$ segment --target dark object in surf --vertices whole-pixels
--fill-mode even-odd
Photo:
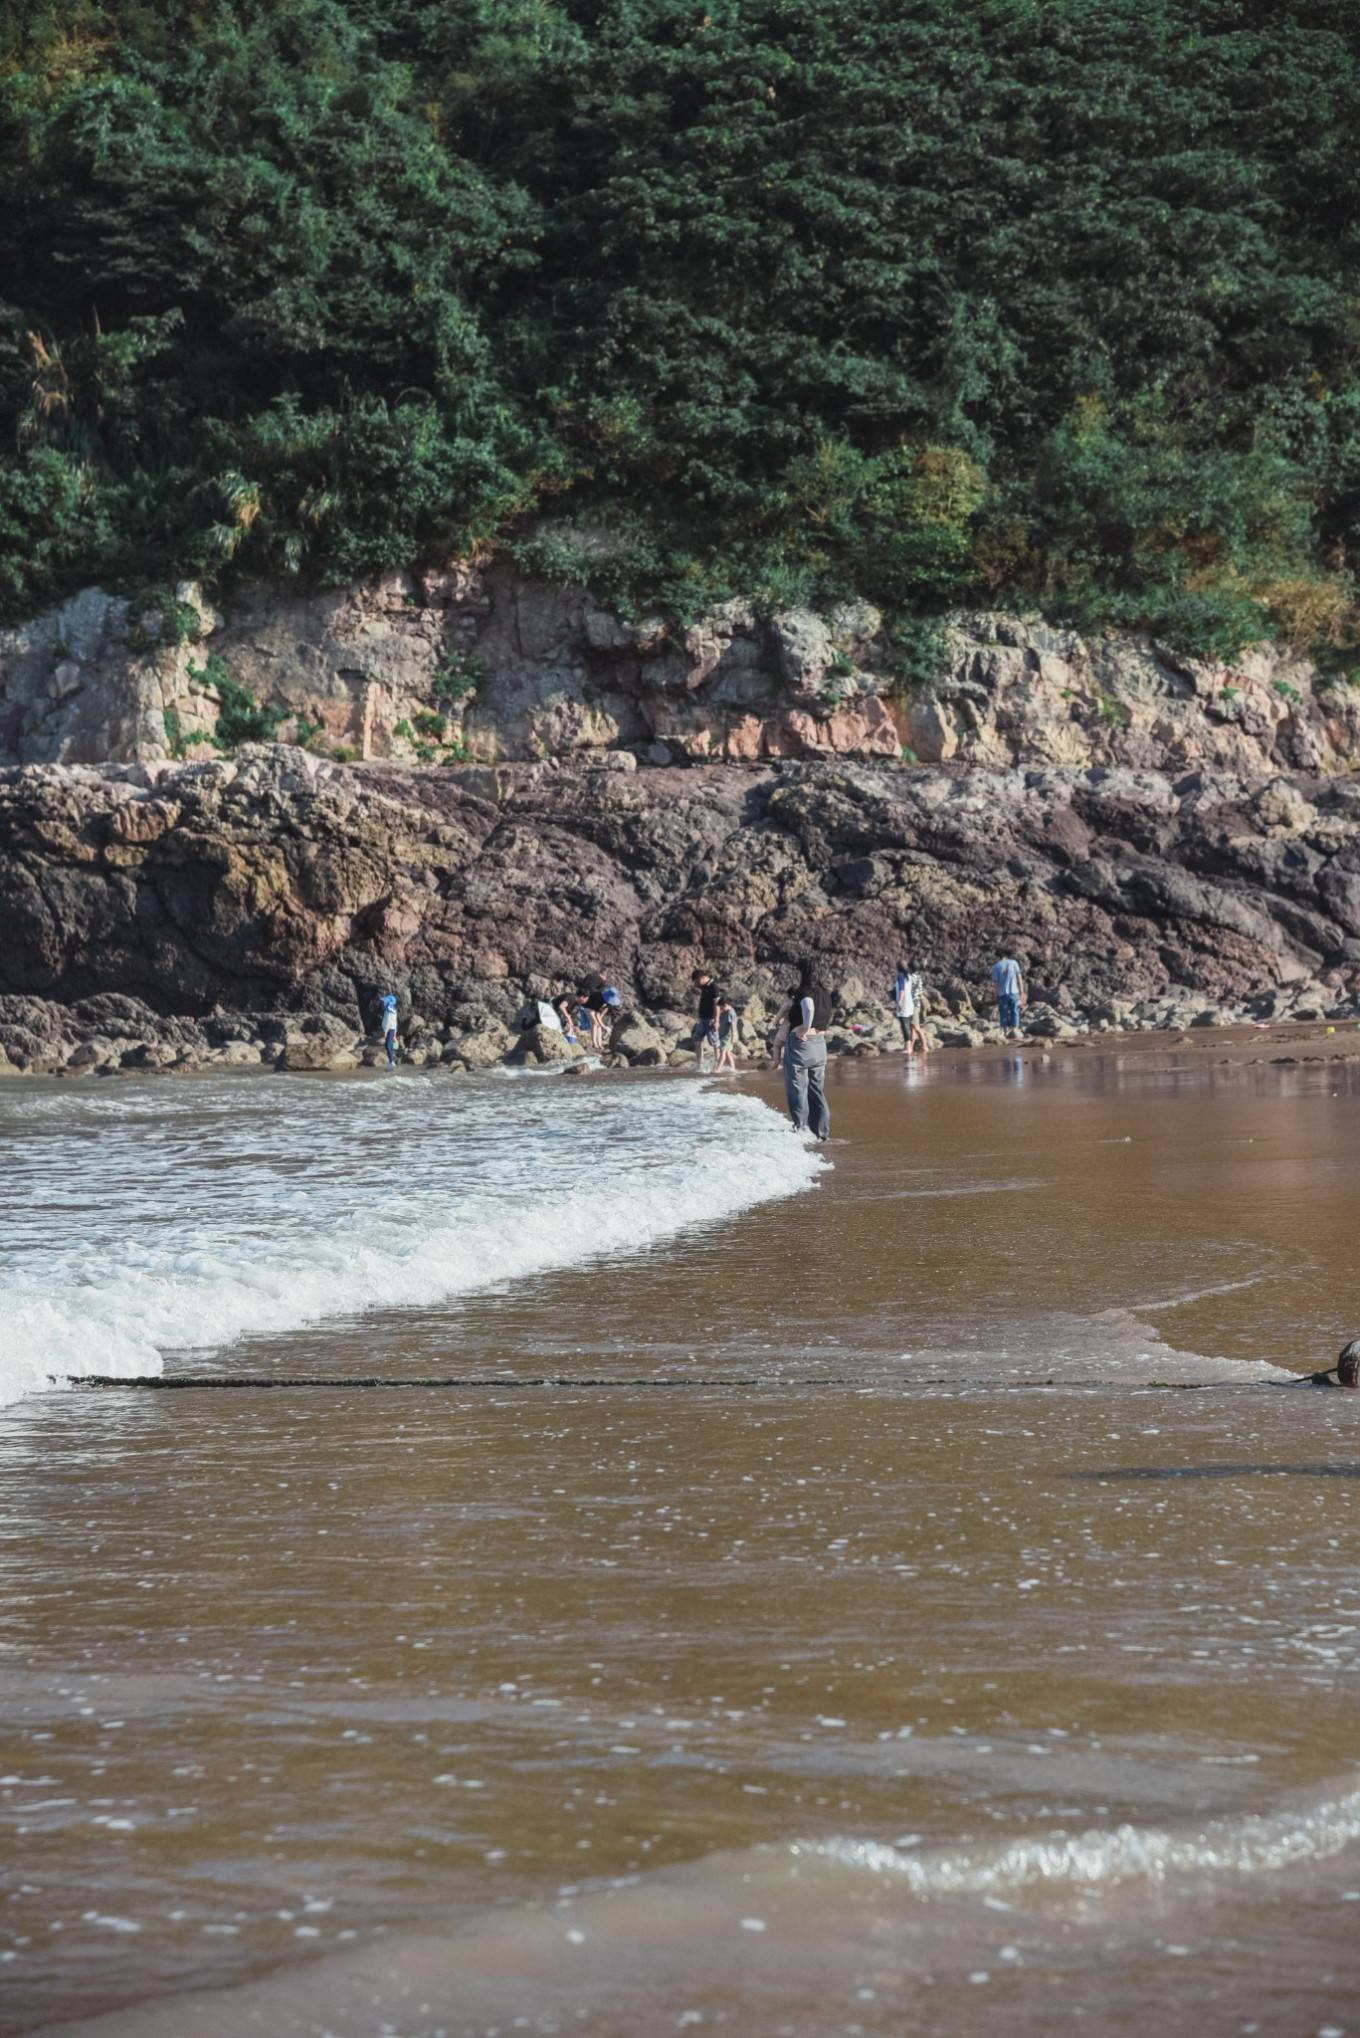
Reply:
[[[1333,1369],[1321,1371],[1305,1377],[1308,1384],[1323,1387],[1334,1387],[1352,1391],[1360,1390],[1360,1337],[1349,1341],[1343,1348]]]

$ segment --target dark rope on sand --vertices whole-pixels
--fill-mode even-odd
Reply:
[[[483,1376],[452,1377],[310,1376],[89,1376],[50,1376],[78,1389],[202,1390],[267,1389],[275,1388],[512,1390],[570,1388],[606,1389],[617,1388],[679,1389],[846,1386],[854,1383],[842,1378],[815,1378],[788,1382],[739,1376],[720,1378],[621,1378],[564,1376],[509,1377]]]
[[[964,1393],[977,1384],[944,1375],[897,1381],[853,1379],[847,1376],[817,1376],[786,1379],[745,1376],[695,1377],[496,1376],[382,1377],[255,1375],[231,1376],[74,1376],[50,1375],[51,1383],[83,1390],[210,1391],[281,1389],[507,1391],[571,1389],[600,1390],[754,1390],[782,1393],[809,1389],[848,1388],[867,1393],[891,1388],[899,1394],[924,1387],[948,1387]],[[1052,1377],[987,1383],[987,1393],[1048,1388],[1088,1388],[1108,1391],[1112,1383],[1099,1380],[1060,1380]],[[1122,1384],[1142,1390],[1205,1391],[1212,1387],[1255,1385],[1259,1382],[1176,1382],[1156,1379]]]

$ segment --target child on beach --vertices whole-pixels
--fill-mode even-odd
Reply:
[[[739,1017],[726,992],[719,990],[716,1001],[717,1053],[713,1074],[736,1073],[735,1054],[740,1045],[740,1022]]]

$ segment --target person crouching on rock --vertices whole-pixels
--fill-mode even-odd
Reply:
[[[810,960],[799,963],[800,977],[781,1012],[772,1052],[774,1066],[782,1057],[788,1108],[795,1132],[812,1131],[814,1137],[822,1141],[830,1136],[830,1116],[825,1087],[827,1060],[826,1029],[830,1019],[831,997],[815,975]]]
[[[384,1042],[388,1067],[395,1066],[397,1050],[398,1006],[397,996],[389,992],[381,996],[379,1005],[380,1027]]]
[[[1360,1338],[1351,1340],[1342,1350],[1335,1368],[1305,1376],[1296,1384],[1327,1388],[1338,1388],[1360,1392]]]

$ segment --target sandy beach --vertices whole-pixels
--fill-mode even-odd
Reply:
[[[1288,1390],[1288,1370],[1324,1365],[1360,1319],[1351,1240],[1359,1081],[1348,1036],[1280,1026],[1237,1035],[837,1063],[832,1146],[810,1154],[777,1118],[772,1074],[722,1086],[672,1077],[273,1077],[7,1085],[0,1106],[30,1163],[6,1274],[11,1321],[69,1353],[78,1322],[136,1331],[125,1351],[92,1334],[88,1368],[323,1378],[309,1391],[29,1393],[0,1414],[0,1811],[9,1857],[0,2030],[138,2038],[537,2032],[720,2029],[752,2036],[1043,2031],[1077,2011],[1098,2030],[1344,2029],[1355,1999],[1360,1813],[1346,1759],[1356,1654],[1354,1398]],[[371,1376],[484,1379],[484,1388],[366,1393]],[[41,1299],[23,1300],[28,1245],[45,1268]],[[156,1152],[180,1187],[157,1219]]]

